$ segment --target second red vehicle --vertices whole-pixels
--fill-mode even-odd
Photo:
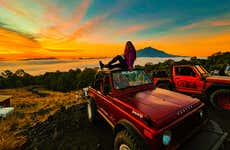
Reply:
[[[217,109],[228,110],[230,111],[230,77],[226,76],[211,76],[202,66],[198,65],[176,65],[171,67],[171,70],[169,67],[169,71],[161,71],[153,77],[153,81],[156,87],[157,86],[158,87],[176,91],[188,94],[190,95],[201,96],[209,102]]]

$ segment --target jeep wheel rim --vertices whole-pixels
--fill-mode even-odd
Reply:
[[[222,95],[218,95],[216,98],[216,101],[217,105],[223,109],[228,110],[230,110],[230,102],[229,95],[224,93]]]
[[[88,117],[89,121],[92,117],[92,110],[89,102],[87,105]]]
[[[132,150],[129,148],[130,147],[125,144],[121,144],[119,148],[119,150]]]

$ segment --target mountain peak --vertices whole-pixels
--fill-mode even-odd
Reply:
[[[146,47],[137,51],[137,57],[178,57],[175,55],[169,54],[163,51],[164,50],[160,50],[150,47],[152,46],[147,46],[149,47]]]
[[[146,49],[155,49],[150,46],[143,48]]]

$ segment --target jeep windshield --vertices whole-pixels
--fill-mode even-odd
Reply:
[[[151,80],[144,70],[134,70],[132,71],[120,71],[114,72],[112,73],[113,85],[115,89],[124,89],[129,87],[133,87],[141,85],[149,84],[153,82]]]

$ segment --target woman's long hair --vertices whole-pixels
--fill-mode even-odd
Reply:
[[[134,46],[131,41],[127,41],[126,44],[124,52],[124,56],[127,64],[129,66],[133,66],[134,62],[136,59],[136,50]]]

